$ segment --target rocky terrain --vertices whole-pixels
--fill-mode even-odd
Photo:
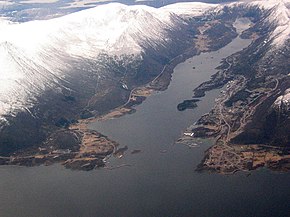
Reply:
[[[225,86],[221,93],[221,97],[216,101],[216,105],[210,113],[203,116],[192,129],[196,137],[212,137],[216,138],[216,144],[206,152],[206,156],[200,166],[199,170],[206,169],[222,173],[230,173],[242,170],[246,171],[265,166],[272,169],[283,170],[289,170],[290,154],[289,149],[290,145],[289,140],[289,122],[288,90],[290,85],[289,68],[290,64],[289,59],[289,21],[289,10],[286,3],[277,5],[262,16],[265,21],[264,23],[260,21],[247,31],[243,33],[243,37],[249,37],[254,39],[253,43],[246,49],[227,58],[220,67],[220,71],[209,81],[202,84],[194,90],[194,96],[199,97],[204,95],[206,91],[219,87]],[[283,29],[279,35],[275,35],[269,36],[269,32],[277,32],[277,29]],[[280,19],[273,22],[273,17]],[[280,43],[282,37],[284,42]],[[282,16],[284,20],[280,20]]]

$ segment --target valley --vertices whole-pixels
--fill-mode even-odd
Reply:
[[[130,113],[134,112],[134,106],[139,104],[155,91],[162,91],[166,90],[171,80],[172,73],[176,65],[192,56],[196,55],[203,51],[197,44],[201,42],[195,42],[193,36],[199,32],[204,35],[205,41],[210,41],[213,34],[204,33],[205,30],[209,30],[219,24],[219,28],[223,28],[229,34],[223,35],[219,35],[219,40],[223,42],[220,45],[214,44],[208,46],[207,50],[216,50],[228,43],[237,35],[230,23],[231,19],[225,25],[218,21],[213,22],[209,21],[197,22],[189,20],[184,31],[186,34],[180,36],[159,50],[147,50],[151,54],[143,57],[142,63],[136,56],[130,57],[125,56],[116,60],[105,55],[99,57],[102,62],[105,58],[105,64],[96,62],[104,70],[113,75],[118,75],[113,79],[104,78],[105,80],[96,79],[94,74],[97,69],[91,68],[95,61],[88,60],[84,66],[78,66],[78,62],[74,63],[79,71],[83,72],[79,80],[68,80],[71,84],[68,85],[64,83],[65,87],[61,89],[61,94],[52,92],[43,103],[41,98],[35,108],[29,109],[29,114],[22,112],[14,118],[13,128],[9,125],[5,126],[0,136],[2,143],[10,139],[10,148],[7,149],[5,144],[2,145],[2,153],[10,156],[1,162],[2,164],[11,165],[28,165],[51,164],[52,162],[63,163],[68,169],[76,161],[80,163],[72,168],[86,169],[88,168],[92,169],[98,166],[104,166],[102,159],[116,151],[117,143],[96,132],[89,130],[85,125],[94,121],[118,117]],[[33,125],[30,125],[29,133],[22,136],[27,140],[23,148],[19,148],[14,136],[14,129],[22,126],[28,118],[27,116],[33,116],[28,119],[42,116],[44,113],[46,118],[37,118],[39,125],[35,125],[36,129],[33,129]],[[85,84],[86,88],[80,91],[76,91],[79,87]],[[128,65],[122,66],[122,61],[128,61]],[[31,137],[32,134],[42,135],[42,137]],[[206,26],[203,31],[198,31],[203,25]],[[171,49],[177,45],[179,49]],[[63,143],[60,149],[58,143]],[[56,124],[51,125],[52,119]],[[176,34],[173,29],[171,34]],[[68,108],[59,110],[60,107]],[[97,87],[93,84],[97,81]],[[32,111],[37,111],[37,115]]]
[[[59,61],[58,65],[48,64],[42,56],[49,55],[44,50],[40,40],[36,53],[40,54],[38,58],[34,58],[33,68],[26,64],[30,56],[24,57],[26,46],[20,44],[16,36],[2,43],[4,57],[3,62],[8,61],[12,67],[5,69],[14,73],[21,79],[11,83],[15,97],[8,100],[8,92],[4,88],[2,106],[2,130],[0,137],[1,165],[35,165],[61,163],[68,168],[86,170],[105,166],[104,159],[118,151],[118,141],[113,141],[106,136],[88,128],[88,125],[96,121],[103,121],[134,113],[135,107],[140,104],[149,96],[157,92],[166,90],[170,84],[173,71],[178,64],[193,56],[206,52],[216,51],[227,45],[240,34],[243,39],[254,40],[250,46],[224,59],[219,67],[217,73],[194,89],[193,99],[185,99],[177,105],[178,110],[183,111],[187,108],[196,109],[199,98],[204,97],[208,91],[225,86],[221,92],[221,96],[215,100],[214,108],[186,131],[186,135],[193,135],[193,145],[195,136],[205,138],[212,137],[216,138],[216,144],[207,151],[203,161],[198,168],[224,173],[231,173],[241,170],[251,170],[262,166],[277,167],[287,170],[289,165],[288,140],[284,122],[288,125],[288,118],[279,124],[275,118],[277,125],[274,129],[279,133],[269,130],[268,118],[270,114],[269,108],[275,101],[289,86],[289,61],[288,56],[289,48],[285,45],[283,49],[271,47],[275,38],[269,38],[269,32],[262,29],[273,28],[277,24],[258,21],[262,17],[269,17],[276,10],[260,9],[260,2],[247,5],[233,3],[228,6],[201,5],[197,3],[179,4],[175,15],[171,6],[158,9],[146,7],[126,6],[119,4],[111,4],[80,12],[56,19],[63,21],[66,30],[79,22],[86,25],[88,17],[95,21],[97,26],[100,21],[93,14],[101,9],[108,10],[112,7],[119,23],[119,16],[137,25],[131,26],[121,23],[128,30],[117,37],[134,42],[130,45],[119,39],[106,42],[103,32],[92,33],[85,25],[84,30],[94,46],[87,46],[81,37],[74,39],[75,35],[80,36],[80,30],[66,34],[67,40],[73,39],[82,44],[84,57],[79,57],[77,45],[66,44],[68,51],[61,54],[59,44],[65,41],[58,34],[60,26],[54,27],[48,35],[39,35],[46,40],[46,46],[50,47],[51,35],[58,33],[52,40],[57,46],[52,46],[58,53],[57,58],[52,57],[52,63]],[[146,40],[141,41],[137,34],[142,32],[142,28],[156,29],[151,33],[145,33]],[[32,82],[21,78],[27,71],[31,71],[30,77],[38,81]],[[19,61],[14,65],[12,56],[22,51]],[[191,139],[186,136],[177,141],[190,144]],[[198,6],[201,10],[193,10],[192,15],[188,14],[188,8]],[[143,26],[149,14],[154,21]],[[254,163],[254,152],[262,156]],[[24,25],[35,27],[37,23],[32,22]],[[39,71],[44,69],[48,72],[49,77]],[[272,157],[262,157],[269,152],[273,153]],[[52,26],[55,20],[44,21]],[[286,6],[280,5],[281,11],[287,10]],[[108,48],[110,54],[104,53],[104,47]],[[11,30],[17,29],[18,25],[12,25]],[[98,43],[97,37],[106,44]],[[14,105],[8,111],[9,104]],[[70,17],[74,22],[67,22]],[[67,59],[72,64],[66,65]],[[118,47],[113,44],[121,42]],[[162,10],[163,16],[157,13]],[[199,12],[204,8],[206,12]],[[16,86],[21,81],[22,85]]]

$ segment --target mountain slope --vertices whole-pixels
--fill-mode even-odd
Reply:
[[[256,6],[260,7],[265,10],[269,10],[269,14],[267,16],[266,20],[272,28],[274,28],[270,36],[274,39],[273,44],[273,45],[278,46],[282,46],[289,37],[290,33],[290,1],[288,0],[275,1],[273,0],[268,0],[266,1],[257,1],[249,4],[249,5]]]
[[[147,49],[159,49],[163,46],[168,46],[171,40],[169,36],[170,32],[181,27],[183,24],[181,20],[173,14],[144,6],[130,7],[119,4],[112,4],[98,7],[52,20],[42,21],[34,21],[20,24],[6,23],[2,25],[1,29],[0,44],[1,84],[0,97],[1,101],[0,112],[1,117],[9,112],[14,113],[14,109],[19,110],[30,106],[34,95],[38,95],[48,88],[52,88],[55,85],[66,85],[60,84],[59,80],[65,79],[71,69],[69,62],[74,61],[80,61],[93,59],[97,59],[100,54],[106,53],[112,56],[117,55],[117,56],[128,55],[139,56]]]
[[[0,27],[1,31],[0,40],[0,62],[1,66],[0,75],[0,131],[0,152],[6,154],[23,147],[27,147],[41,143],[44,137],[55,130],[60,126],[67,126],[67,122],[83,117],[88,117],[95,114],[104,112],[125,102],[130,93],[130,89],[138,85],[146,83],[158,75],[166,63],[183,52],[190,44],[194,31],[188,31],[188,25],[182,18],[171,12],[144,6],[127,6],[120,4],[108,4],[55,19],[43,21],[35,21],[24,23],[12,23],[1,19]]]

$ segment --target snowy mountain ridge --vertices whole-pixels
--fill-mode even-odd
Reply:
[[[265,9],[270,10],[271,10],[271,12],[267,19],[269,23],[276,26],[275,30],[273,31],[272,36],[274,39],[274,43],[272,43],[276,46],[280,46],[283,45],[285,41],[289,38],[290,34],[290,1],[288,0],[281,0],[277,1],[273,0],[267,0],[265,1],[256,1],[249,4],[254,5],[256,5]]]
[[[285,41],[289,38],[290,34],[290,0],[257,0],[255,1],[247,1],[243,2],[233,3],[229,4],[233,7],[237,7],[235,6],[240,5],[248,7],[257,7],[265,11],[270,11],[270,12],[267,16],[265,22],[267,22],[274,27],[274,31],[270,34],[269,38],[274,40],[273,41],[272,45],[279,48],[283,45]]]
[[[0,40],[0,54],[1,76],[0,82],[1,86],[0,91],[0,116],[7,114],[14,115],[19,110],[32,106],[34,96],[38,95],[64,77],[69,67],[66,60],[79,59],[94,59],[101,53],[107,53],[111,55],[118,55],[127,54],[140,55],[144,48],[161,46],[164,41],[168,39],[168,31],[171,29],[176,29],[182,21],[174,14],[167,12],[161,13],[156,9],[145,6],[134,6],[130,7],[119,4],[112,4],[101,6],[65,16],[60,18],[43,21],[34,21],[20,24],[7,22],[6,20],[2,21],[0,27],[1,31]]]
[[[59,80],[65,80],[71,70],[70,61],[81,61],[85,59],[96,59],[100,54],[105,53],[113,56],[132,55],[140,57],[147,49],[158,49],[174,39],[169,33],[173,31],[178,32],[186,22],[184,17],[200,16],[208,10],[217,10],[227,5],[216,5],[200,3],[178,3],[158,9],[146,6],[127,6],[117,3],[113,3],[85,10],[55,19],[22,23],[14,23],[0,19],[0,64],[1,68],[0,75],[0,117],[4,120],[4,115],[16,115],[18,111],[28,110],[37,102],[36,98],[47,89],[51,89],[60,84]],[[277,1],[271,0],[267,1],[256,1],[248,3],[241,2],[228,4],[229,6],[242,5],[256,6],[266,10],[272,10],[268,21],[276,26],[272,34],[275,45],[282,45],[289,37],[289,0]]]
[[[0,43],[6,40],[31,52],[37,51],[37,46],[53,46],[56,48],[65,46],[65,50],[68,54],[76,56],[91,55],[96,55],[96,53],[104,51],[108,53],[113,53],[117,54],[124,53],[139,53],[141,49],[139,43],[135,41],[138,33],[143,33],[145,38],[157,40],[162,36],[166,36],[166,29],[173,28],[177,18],[173,13],[163,11],[145,6],[126,6],[118,3],[114,3],[85,10],[62,17],[54,19],[42,21],[33,21],[25,23],[11,25],[7,27],[3,35],[0,36]],[[17,34],[21,31],[22,37]],[[145,28],[149,31],[144,31]],[[121,39],[126,39],[126,42]]]
[[[178,15],[184,17],[202,16],[207,10],[211,10],[216,8],[220,5],[216,4],[213,4],[197,2],[186,2],[182,3],[177,3],[169,5],[162,7],[162,10],[173,12]]]

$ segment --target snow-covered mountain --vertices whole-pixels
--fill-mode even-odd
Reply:
[[[256,1],[242,0],[236,2],[225,4],[221,4],[217,6],[215,5],[206,4],[202,7],[207,8],[207,13],[218,14],[224,12],[223,8],[228,8],[235,9],[240,8],[241,10],[248,11],[255,8],[261,10],[263,14],[260,21],[265,25],[270,26],[273,32],[269,32],[269,40],[274,40],[273,43],[274,46],[282,46],[287,39],[289,39],[290,31],[290,0],[260,0]],[[190,10],[185,10],[188,11]]]
[[[274,38],[273,45],[278,46],[282,46],[287,39],[289,39],[290,33],[290,1],[288,0],[278,0],[280,1],[272,0],[267,0],[265,1],[255,1],[251,3],[248,4],[250,5],[259,7],[264,10],[268,10],[269,12],[265,19],[270,25],[274,27],[274,29],[270,36],[270,38]]]
[[[170,30],[178,29],[182,22],[175,14],[165,11],[152,8],[145,6],[133,6],[129,7],[121,4],[109,4],[59,18],[45,21],[36,21],[18,24],[2,20],[0,27],[1,32],[0,39],[0,64],[1,68],[0,87],[0,116],[7,114],[13,114],[19,110],[32,106],[34,102],[35,96],[40,94],[48,88],[52,88],[61,79],[65,79],[66,74],[71,70],[68,61],[84,59],[95,59],[102,53],[121,56],[122,54],[139,56],[146,49],[153,49],[159,46],[165,46],[168,40],[172,40],[169,36]]]
[[[107,4],[50,20],[32,21],[24,23],[13,23],[1,18],[0,25],[0,129],[7,124],[7,117],[15,117],[20,112],[29,112],[32,116],[36,115],[32,109],[47,92],[57,94],[66,91],[71,92],[86,91],[86,81],[91,81],[89,92],[92,96],[91,89],[98,91],[101,83],[106,88],[106,81],[114,80],[116,75],[112,71],[129,71],[133,68],[138,68],[140,62],[144,61],[143,66],[152,71],[151,64],[160,61],[164,66],[172,56],[180,54],[179,47],[192,44],[193,38],[188,39],[186,34],[190,33],[193,37],[200,30],[196,29],[189,31],[195,24],[192,18],[210,15],[213,20],[215,16],[226,12],[229,17],[231,12],[227,12],[226,8],[238,9],[248,10],[255,8],[261,11],[262,15],[259,22],[269,28],[268,41],[274,47],[282,48],[289,38],[289,0],[275,1],[271,0],[264,1],[242,2],[226,4],[180,3],[166,6],[158,9],[146,6],[128,6],[117,3]],[[145,61],[146,56],[154,56],[154,61]],[[109,89],[104,88],[101,94],[109,94]],[[143,67],[138,72],[144,72]]]
[[[70,61],[81,61],[91,59],[96,60],[100,54],[108,54],[112,56],[132,55],[138,58],[147,50],[156,50],[169,45],[173,39],[172,32],[182,32],[182,26],[187,25],[180,16],[184,13],[188,14],[191,10],[190,16],[195,16],[200,15],[209,8],[214,6],[200,3],[186,4],[180,4],[158,9],[146,6],[126,6],[118,3],[114,3],[100,6],[51,20],[34,21],[23,23],[13,23],[6,20],[0,20],[0,64],[1,68],[0,87],[0,116],[3,120],[3,115],[14,115],[21,110],[27,110],[36,103],[34,98],[49,88],[52,88],[59,84],[59,80],[64,80],[71,69]]]

